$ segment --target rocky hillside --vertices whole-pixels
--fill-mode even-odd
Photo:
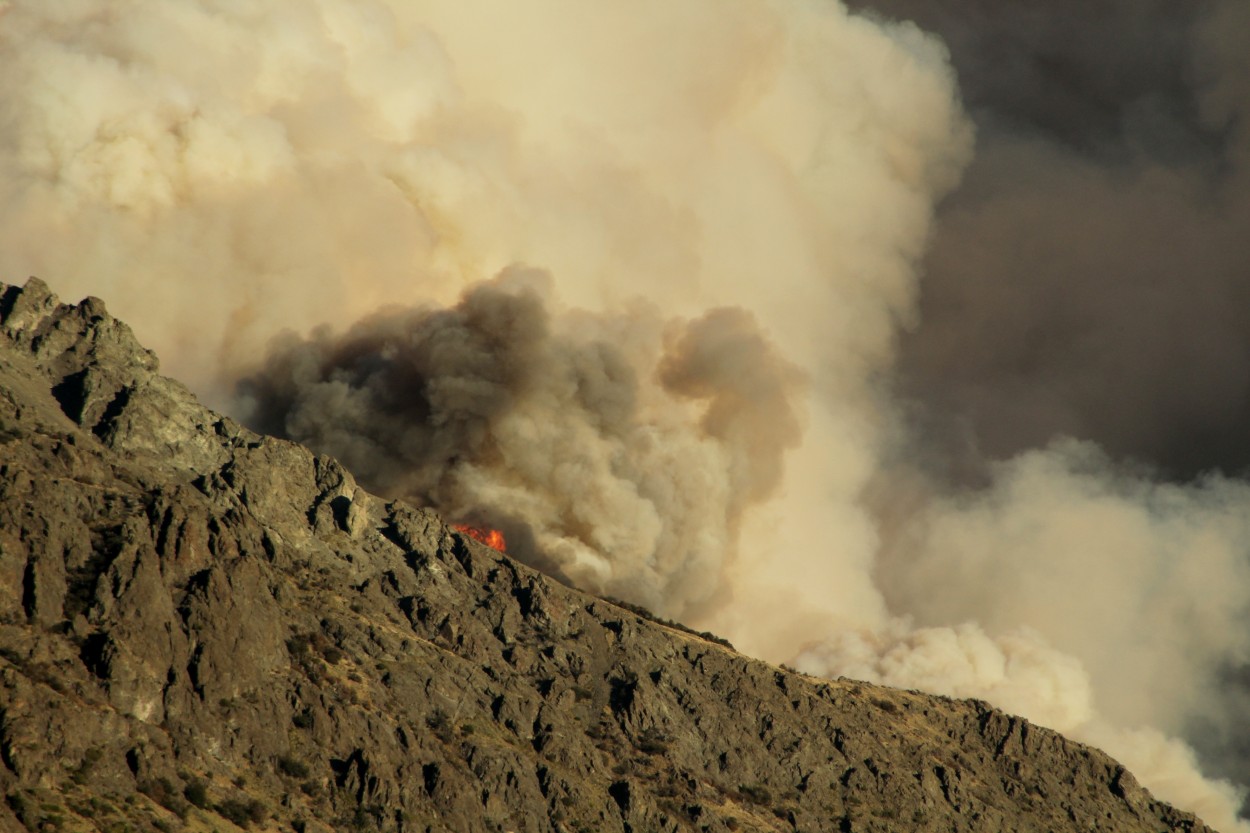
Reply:
[[[1204,824],[1151,798],[1115,760],[985,705],[794,674],[739,655],[725,645],[560,585],[450,529],[429,511],[367,495],[336,462],[286,442],[259,436],[200,406],[96,299],[61,306],[40,281],[0,287],[0,794],[0,830],[117,831],[543,831],[645,833],[653,831],[1205,831]]]

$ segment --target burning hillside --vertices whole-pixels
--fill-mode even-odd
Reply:
[[[452,528],[470,537],[479,542],[500,552],[507,552],[507,547],[505,537],[502,531],[490,528],[461,524],[452,524]]]

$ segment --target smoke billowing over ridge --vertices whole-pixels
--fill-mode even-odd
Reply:
[[[333,454],[384,492],[436,506],[453,519],[501,527],[515,554],[579,586],[687,615],[714,599],[733,551],[744,510],[770,496],[781,480],[782,454],[799,441],[799,423],[790,400],[798,397],[799,372],[775,357],[748,314],[736,309],[713,309],[694,321],[663,323],[651,308],[637,307],[624,314],[550,315],[540,291],[547,276],[513,269],[491,282],[474,285],[453,308],[381,312],[357,323],[342,337],[320,332],[307,342],[289,338],[274,349],[265,368],[244,380],[260,426]]]
[[[1196,714],[1231,715],[1220,673],[1246,656],[1248,486],[1231,478],[1167,484],[1118,462],[1128,452],[1177,472],[1193,469],[1157,439],[1190,424],[1173,380],[1193,381],[1192,364],[1153,383],[1139,350],[1075,350],[1126,331],[1161,333],[1168,357],[1212,354],[1237,378],[1235,326],[1200,337],[1209,307],[1168,279],[1177,270],[1225,290],[1218,311],[1234,317],[1242,258],[1231,231],[1245,214],[1245,95],[1234,3],[1207,3],[1165,31],[1166,66],[1196,67],[1188,87],[1138,61],[1167,4],[1117,4],[1088,31],[1139,32],[1118,51],[1051,29],[1048,14],[986,16],[975,2],[923,22],[948,36],[979,134],[977,154],[945,46],[910,23],[884,23],[817,0],[541,0],[520,4],[319,0],[303,5],[176,0],[143,10],[97,0],[0,3],[0,270],[42,274],[65,292],[101,294],[179,376],[265,425],[339,456],[370,486],[430,501],[447,513],[504,527],[522,555],[591,589],[611,591],[725,634],[746,650],[819,673],[848,674],[989,700],[1109,749],[1155,791],[1227,830],[1238,829],[1232,788],[1205,780],[1181,737]],[[1049,91],[1048,63],[1023,60],[1006,74],[986,44],[1013,44],[1009,59],[1031,56],[1030,36],[1063,47],[1065,90],[1097,94],[1023,96],[1008,108],[1011,89]],[[920,431],[889,388],[929,404]],[[1120,283],[1139,275],[1147,287],[1119,315]],[[1142,70],[1121,86],[1118,59]],[[1194,257],[1165,252],[1168,234]]]

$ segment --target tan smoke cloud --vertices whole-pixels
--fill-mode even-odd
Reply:
[[[906,530],[908,539],[890,542],[881,555],[882,585],[920,623],[948,622],[973,609],[980,624],[996,633],[1026,624],[1106,676],[1093,679],[1099,701],[1115,701],[1118,714],[1131,723],[1149,723],[1171,731],[1181,731],[1180,717],[1200,706],[1201,692],[1174,669],[1212,667],[1220,658],[1245,656],[1250,642],[1240,629],[1228,627],[1242,615],[1250,572],[1244,549],[1250,527],[1250,484],[1216,478],[1183,488],[1116,473],[1098,450],[1088,445],[1068,442],[1018,456],[994,471],[994,490],[974,496],[939,496],[919,514],[923,522]]]
[[[1239,482],[1168,488],[1114,470],[1100,455],[1062,444],[1006,462],[983,493],[952,492],[899,450],[924,449],[881,382],[894,368],[898,324],[915,321],[918,264],[931,237],[933,205],[955,186],[971,152],[971,136],[944,47],[911,24],[885,24],[818,0],[534,0],[530,2],[319,0],[303,4],[178,0],[139,9],[102,0],[12,0],[0,19],[0,274],[40,273],[65,294],[100,294],[166,361],[166,369],[260,423],[340,456],[364,482],[506,530],[522,556],[594,590],[618,594],[720,631],[750,652],[824,673],[844,673],[992,701],[1121,753],[1146,784],[1236,830],[1232,792],[1202,779],[1191,750],[1171,737],[1204,702],[1218,664],[1246,649],[1230,627],[1246,610]],[[1210,119],[1224,118],[1237,88],[1211,84]]]
[[[1228,784],[1202,783],[1192,753],[1174,740],[1194,717],[1219,711],[1218,671],[1222,663],[1244,661],[1250,644],[1241,627],[1246,608],[1249,484],[1215,477],[1185,486],[1160,483],[1113,464],[1092,444],[1064,441],[1016,457],[991,469],[992,487],[974,492],[942,493],[930,483],[915,483],[901,502],[898,479],[885,475],[873,498],[886,531],[878,562],[878,584],[894,609],[908,612],[908,626],[921,628],[891,641],[885,655],[902,659],[874,670],[877,678],[896,680],[898,666],[956,664],[955,673],[928,676],[925,687],[963,695],[981,685],[971,671],[993,671],[985,697],[1117,755],[1163,798],[1197,808],[1219,829],[1241,829],[1234,815],[1241,798]],[[976,655],[988,651],[994,662],[966,662],[968,635],[914,644],[915,635],[965,618],[976,611]],[[996,654],[985,634],[998,634]],[[1067,662],[1050,661],[1058,649]]]

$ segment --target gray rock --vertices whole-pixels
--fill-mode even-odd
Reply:
[[[0,829],[231,829],[226,821],[273,830],[488,831],[639,833],[646,831],[1205,831],[1203,823],[1154,799],[1108,756],[982,704],[799,675],[739,655],[725,645],[562,585],[446,527],[433,512],[367,495],[338,463],[286,442],[261,437],[204,408],[180,385],[157,375],[157,361],[94,299],[66,307],[34,279],[23,288],[0,285],[0,788]]]

